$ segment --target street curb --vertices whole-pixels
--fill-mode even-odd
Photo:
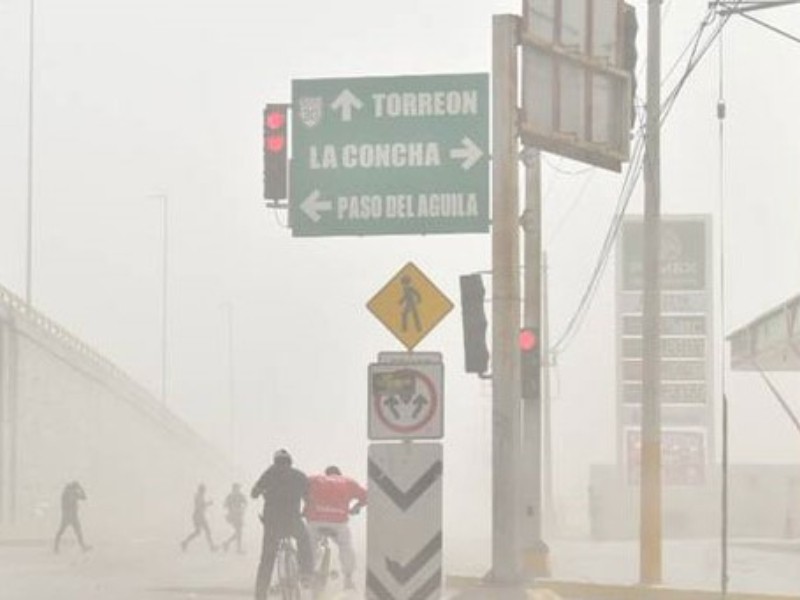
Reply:
[[[783,600],[800,600],[800,596],[779,595],[759,593],[727,592],[724,596],[721,591],[690,589],[680,589],[656,586],[600,584],[551,580],[537,582],[536,587],[546,587],[560,594],[567,596],[579,596],[587,600],[612,598],[616,600]]]
[[[800,596],[792,595],[737,592],[728,592],[724,595],[719,591],[671,588],[660,586],[651,586],[591,583],[549,579],[539,579],[528,586],[530,590],[549,590],[565,598],[579,597],[583,600],[775,600],[800,600]],[[464,576],[447,576],[447,586],[465,592],[474,591],[481,588],[488,589],[481,578]]]

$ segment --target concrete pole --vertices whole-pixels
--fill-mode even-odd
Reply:
[[[32,293],[33,236],[34,162],[34,66],[35,0],[30,0],[29,17],[29,63],[28,82],[29,86],[28,95],[28,150],[27,173],[27,228],[26,251],[26,278],[25,297],[26,303],[30,306],[33,300]]]
[[[542,383],[543,449],[543,516],[544,520],[543,533],[544,537],[551,537],[557,530],[556,514],[554,498],[553,481],[552,420],[551,377],[551,363],[553,359],[550,350],[549,309],[548,268],[547,254],[543,251],[542,258],[542,322],[540,330],[542,353]]]
[[[661,479],[660,336],[660,181],[660,157],[661,9],[661,0],[648,0],[648,48],[645,167],[644,246],[643,350],[643,390],[640,507],[640,582],[645,585],[661,584],[662,580],[662,484]]]
[[[166,404],[167,400],[167,381],[168,359],[168,336],[167,332],[168,324],[168,253],[169,246],[168,241],[169,226],[168,219],[168,197],[165,195],[161,195],[162,205],[162,229],[163,233],[162,244],[162,325],[161,329],[162,337],[161,393],[161,397],[162,403]]]
[[[16,322],[16,317],[12,317],[9,321],[6,336],[5,357],[7,361],[8,387],[8,393],[6,410],[9,424],[8,435],[7,482],[8,491],[7,500],[7,512],[8,520],[12,525],[16,523],[17,517],[19,434],[19,376],[21,367],[19,341],[20,337],[19,329]]]
[[[522,477],[524,492],[522,522],[525,535],[524,546],[525,573],[534,577],[549,577],[549,549],[542,539],[543,506],[542,497],[542,422],[541,369],[533,375],[538,381],[531,387],[536,390],[532,397],[523,397],[523,448],[522,463],[524,470]],[[541,287],[542,224],[541,207],[541,155],[538,149],[526,148],[523,154],[526,181],[525,190],[525,209],[522,220],[524,234],[524,326],[538,329],[540,338],[538,342],[541,356],[545,357],[546,353],[541,353]]]
[[[234,337],[234,312],[232,302],[225,302],[224,306],[226,318],[227,342],[227,361],[228,371],[227,375],[229,412],[229,450],[232,464],[235,468],[236,462],[236,430],[235,423],[236,417],[235,394]]]
[[[6,344],[6,337],[8,328],[0,316],[0,526],[6,521],[6,479],[5,475],[6,471],[5,465],[6,461],[6,400],[7,390],[8,368]]]
[[[493,20],[493,76],[492,81],[493,109],[492,171],[493,177],[492,200],[492,268],[493,274],[492,297],[492,398],[493,402],[492,481],[492,579],[498,583],[517,583],[521,573],[518,518],[519,496],[517,480],[520,450],[520,410],[519,359],[516,344],[520,321],[520,301],[519,266],[517,137],[516,124],[518,85],[518,61],[517,54],[519,17],[512,15],[494,15]]]

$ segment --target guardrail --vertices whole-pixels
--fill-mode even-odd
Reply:
[[[221,453],[154,397],[150,392],[119,367],[95,349],[45,315],[29,305],[21,298],[0,284],[0,306],[4,306],[9,310],[13,327],[20,320],[80,356],[117,384],[124,388],[127,393],[121,395],[131,397],[132,403],[139,409],[144,411],[164,426],[205,448],[209,453],[221,460]]]

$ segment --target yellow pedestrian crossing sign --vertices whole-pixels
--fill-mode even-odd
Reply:
[[[410,351],[453,309],[453,303],[410,261],[367,303],[367,307],[406,347]]]

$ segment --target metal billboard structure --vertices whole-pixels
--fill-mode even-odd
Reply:
[[[731,333],[728,337],[731,345],[730,365],[734,371],[800,371],[800,295],[797,295],[758,317],[753,321]]]
[[[660,378],[659,396],[663,420],[662,461],[667,475],[664,480],[665,485],[700,485],[704,483],[706,466],[713,461],[714,435],[713,386],[713,289],[711,277],[711,221],[709,216],[664,216],[661,225],[660,275],[662,284],[659,350]],[[638,486],[639,476],[643,390],[643,243],[644,225],[642,219],[630,217],[625,220],[618,248],[617,275],[617,375],[618,463],[625,469],[629,483]]]
[[[620,171],[629,154],[629,133],[632,110],[632,80],[627,68],[626,50],[634,40],[627,40],[626,12],[630,8],[620,0],[526,0],[524,7],[522,41],[523,107],[520,134],[524,144],[610,170]]]

